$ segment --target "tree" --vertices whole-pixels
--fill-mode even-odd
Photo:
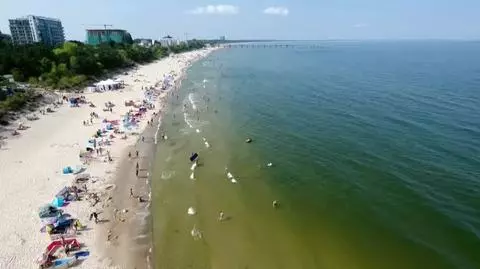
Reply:
[[[32,85],[36,85],[40,83],[39,82],[37,78],[35,77],[31,77],[28,79],[28,83]]]
[[[17,82],[21,82],[25,81],[25,76],[22,71],[18,68],[13,68],[12,70],[12,74],[15,81]]]
[[[40,61],[41,71],[42,73],[49,72],[50,69],[51,71],[52,65],[52,61],[49,59],[45,57],[43,57]]]

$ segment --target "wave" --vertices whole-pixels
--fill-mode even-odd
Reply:
[[[197,110],[197,107],[194,100],[194,95],[193,93],[189,93],[188,95],[188,99],[191,105],[193,110]]]
[[[184,117],[184,120],[187,125],[191,128],[193,128],[193,121],[188,118],[188,116],[187,112],[185,112],[183,113]]]
[[[162,179],[167,180],[172,178],[176,173],[175,171],[162,171],[161,178]]]

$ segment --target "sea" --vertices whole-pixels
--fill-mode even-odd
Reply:
[[[189,68],[179,90],[170,94],[159,133],[166,139],[159,139],[152,179],[153,247],[152,257],[156,268],[175,269],[407,269],[480,268],[480,41],[340,41],[294,42],[287,48],[225,48],[217,51]],[[189,161],[194,152],[199,155],[196,162]]]

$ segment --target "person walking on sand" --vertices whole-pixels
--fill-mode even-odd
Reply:
[[[130,188],[130,197],[134,197],[133,190],[134,189]]]
[[[131,152],[129,152],[128,155],[129,158],[131,158]]]
[[[138,177],[139,173],[139,169],[136,169],[136,177]]]
[[[95,211],[90,214],[90,218],[88,219],[92,220],[92,218],[94,218],[96,225],[98,222],[98,215]]]
[[[145,138],[146,137],[142,136],[142,142],[146,141],[145,140]]]
[[[139,156],[139,152],[140,151],[136,150],[136,155],[137,159]]]

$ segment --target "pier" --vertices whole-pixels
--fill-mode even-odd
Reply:
[[[323,46],[316,44],[264,44],[253,43],[249,44],[228,44],[220,45],[225,48],[240,49],[283,49],[302,48],[310,48],[308,49],[316,48],[320,48]]]

